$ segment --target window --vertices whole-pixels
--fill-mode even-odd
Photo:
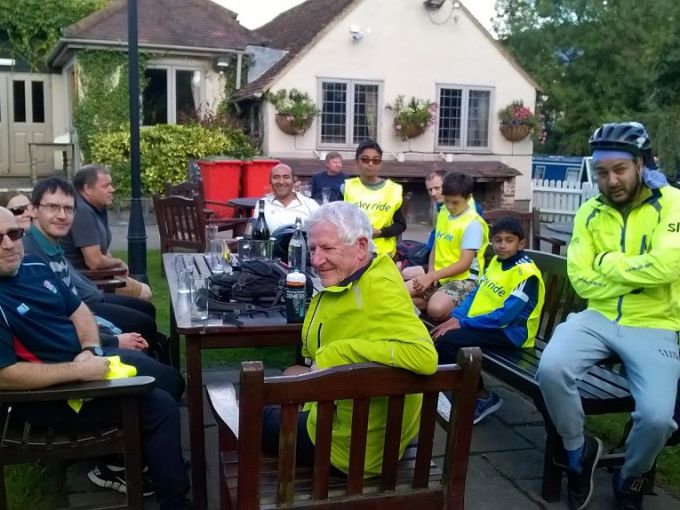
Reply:
[[[580,173],[580,168],[578,167],[568,167],[566,171],[565,181],[569,183],[577,183],[579,179]]]
[[[14,122],[21,123],[25,123],[27,119],[26,104],[26,89],[24,81],[15,81],[13,83],[13,96]]]
[[[33,123],[45,123],[44,93],[44,85],[42,81],[31,81],[32,93],[32,109]]]
[[[533,178],[538,179],[540,180],[545,179],[545,173],[546,167],[543,165],[538,165],[536,166],[535,166]]]
[[[193,116],[203,100],[202,81],[202,74],[200,70],[186,69],[181,69],[173,67],[161,67],[157,68],[149,68],[144,72],[147,85],[142,94],[142,125],[169,124],[174,124],[186,121],[187,117]]]
[[[356,146],[363,140],[367,138],[377,138],[379,93],[379,84],[373,83],[335,80],[337,81],[321,81],[321,105],[320,144],[328,146]]]
[[[488,148],[489,142],[490,108],[491,90],[487,89],[463,87],[443,87],[439,87],[439,117],[437,137],[437,144],[439,148],[459,147],[463,148]]]

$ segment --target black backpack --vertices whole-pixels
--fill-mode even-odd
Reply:
[[[397,243],[396,255],[395,259],[402,262],[402,268],[413,266],[427,266],[429,259],[430,252],[427,248],[426,244],[416,241],[408,240],[404,240]]]
[[[284,303],[285,293],[285,284],[287,273],[286,269],[278,263],[270,260],[252,260],[243,262],[239,269],[228,275],[226,274],[214,275],[210,278],[211,282],[211,292],[218,299],[225,302],[232,301],[262,305],[276,305]],[[307,273],[307,294],[310,299],[313,289],[311,275]]]

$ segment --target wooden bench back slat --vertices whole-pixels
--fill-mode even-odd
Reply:
[[[423,398],[416,456],[416,462],[414,472],[413,487],[414,489],[427,487],[430,475],[430,463],[432,456],[434,441],[434,437],[436,418],[437,414],[436,409],[438,397],[438,393],[425,393]]]
[[[278,472],[279,473],[277,485],[277,504],[291,504],[294,496],[297,431],[298,407],[296,404],[281,406],[281,423],[279,435]]]
[[[313,479],[313,495],[314,499],[324,499],[328,497],[328,492],[330,468],[330,462],[332,431],[332,425],[334,410],[334,401],[318,402],[317,411],[316,438],[315,449],[315,455]]]
[[[405,399],[404,395],[389,397],[388,406],[383,454],[383,460],[380,487],[382,491],[390,490],[394,490],[396,484],[399,458],[399,454],[401,439],[401,432]]]
[[[350,453],[348,480],[348,495],[360,494],[363,489],[363,480],[367,434],[370,400],[369,398],[354,399],[351,430]]]
[[[259,502],[259,478],[261,458],[262,422],[261,414],[263,409],[264,375],[261,362],[244,362],[240,375],[240,386],[241,390],[240,401],[239,428],[239,467],[238,474],[239,482],[237,495],[239,508],[248,509],[258,508]]]

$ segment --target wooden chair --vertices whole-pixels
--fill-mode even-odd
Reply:
[[[234,237],[243,233],[247,219],[237,218],[216,218],[212,217],[214,213],[211,209],[204,207],[208,204],[213,205],[226,206],[226,203],[215,201],[209,201],[205,200],[203,185],[199,182],[185,182],[174,184],[166,182],[164,189],[164,193],[166,197],[173,196],[180,196],[188,198],[198,197],[200,208],[203,212],[205,223],[217,225],[219,231],[232,231]]]
[[[490,227],[492,226],[495,221],[503,217],[512,217],[517,219],[521,223],[529,242],[527,248],[540,251],[540,245],[541,241],[547,242],[551,247],[551,252],[556,255],[560,254],[561,247],[567,244],[564,240],[541,235],[540,230],[540,213],[538,209],[534,208],[531,212],[508,209],[496,209],[484,211],[483,217]]]
[[[0,510],[8,510],[4,478],[4,466],[31,462],[89,458],[112,454],[123,454],[125,459],[127,491],[127,505],[107,508],[143,509],[141,442],[138,400],[141,395],[153,389],[155,382],[154,378],[145,376],[131,378],[53,386],[39,390],[21,391],[0,391],[0,434]],[[89,398],[117,398],[121,409],[121,426],[87,431],[70,431],[61,432],[34,424],[25,423],[12,415],[11,406],[22,403],[35,403],[51,401],[62,401],[65,407],[68,399],[85,399]]]
[[[190,198],[177,196],[161,197],[154,194],[153,201],[160,237],[161,253],[169,252],[179,248],[187,251],[200,252],[205,250],[205,222],[204,215],[200,213],[202,207],[197,194]]]
[[[237,510],[264,508],[309,509],[359,509],[378,508],[463,509],[465,483],[472,429],[475,395],[479,379],[481,352],[478,348],[464,348],[459,352],[457,365],[443,365],[431,376],[418,375],[404,370],[371,363],[342,366],[298,376],[264,378],[262,362],[242,362],[240,381],[241,404],[237,405],[233,385],[223,383],[207,386],[208,398],[219,426],[220,482],[221,509]],[[376,479],[364,479],[364,462],[370,398],[385,397],[389,399],[384,448],[382,475]],[[331,434],[335,400],[354,400],[348,478],[330,477]],[[306,402],[318,402],[315,460],[314,468],[296,467],[295,459],[297,418],[299,407]],[[398,459],[404,399],[406,394],[423,393],[423,401],[417,445],[408,448],[402,461]],[[453,391],[455,404],[448,428],[445,457],[439,469],[432,461],[439,391]],[[261,458],[261,419],[263,406],[282,405],[279,458]]]

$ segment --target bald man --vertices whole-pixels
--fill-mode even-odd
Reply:
[[[270,175],[270,181],[272,192],[264,197],[265,203],[265,218],[271,233],[283,226],[294,224],[296,217],[300,217],[303,222],[315,212],[319,207],[316,201],[293,190],[294,176],[292,169],[288,165],[280,164],[272,168]],[[254,212],[255,218],[259,213],[259,203]]]

